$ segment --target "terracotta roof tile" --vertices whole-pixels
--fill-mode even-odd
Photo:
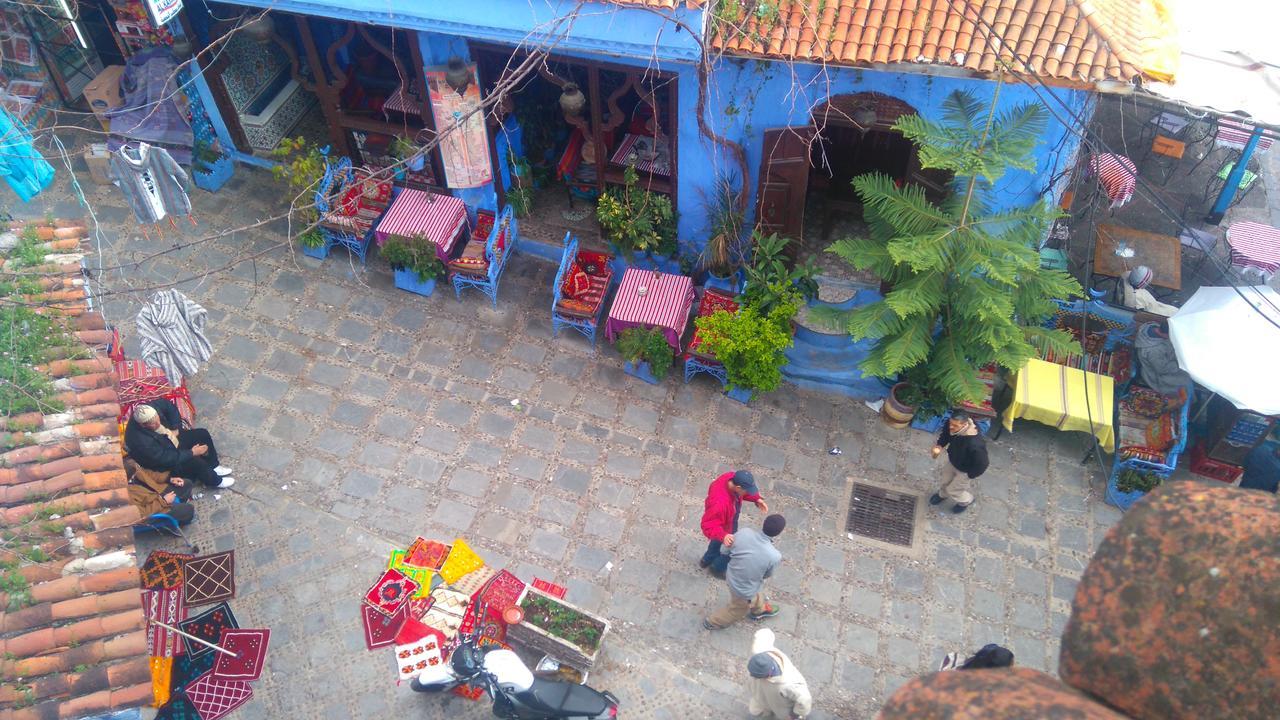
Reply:
[[[80,221],[61,221],[37,230],[47,254],[45,264],[24,269],[0,257],[0,272],[23,274],[32,293],[24,300],[41,303],[43,315],[63,317],[70,338],[89,349],[89,357],[56,357],[37,367],[53,380],[59,412],[17,414],[0,418],[0,440],[10,449],[0,454],[0,525],[21,534],[23,544],[42,548],[48,559],[15,556],[11,550],[0,550],[1,572],[22,578],[30,585],[18,598],[0,593],[0,623],[0,676],[22,679],[22,690],[10,683],[0,690],[0,715],[17,720],[79,717],[147,704],[151,699],[145,635],[131,525],[138,520],[138,511],[129,503],[116,422],[119,407],[112,365],[101,350],[109,339],[102,317],[88,308],[79,261],[85,230]],[[62,533],[72,532],[78,542],[73,546]],[[43,522],[50,511],[61,515]]]
[[[902,63],[952,65],[988,75],[1005,70],[1005,63],[1017,73],[1032,73],[1051,83],[1079,86],[1106,80],[1132,81],[1154,75],[1148,70],[1175,39],[1175,26],[1155,0],[824,0],[769,0],[768,4],[739,3],[739,18],[727,20],[716,18],[709,20],[710,47],[730,54],[773,57],[796,61],[823,62],[864,66]],[[679,0],[630,0],[644,5],[670,7]],[[760,12],[759,7],[776,8],[776,12]]]

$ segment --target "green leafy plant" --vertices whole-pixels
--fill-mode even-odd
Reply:
[[[390,236],[380,250],[381,256],[386,259],[394,270],[408,270],[414,272],[420,282],[441,278],[446,274],[446,268],[438,257],[436,244],[424,237],[405,238],[400,236]]]
[[[298,235],[298,241],[303,248],[314,249],[321,247],[325,242],[325,238],[323,232],[318,228],[314,227],[306,230]]]
[[[670,255],[674,253],[676,246],[676,224],[677,216],[668,197],[638,187],[638,176],[633,166],[628,166],[624,173],[624,183],[621,187],[612,186],[598,199],[596,212],[597,217],[606,238],[618,251],[630,254],[652,252]]]
[[[305,206],[294,210],[295,220],[300,222],[304,228],[298,236],[299,243],[305,248],[318,248],[325,242],[319,230],[313,227],[319,216],[311,201],[313,192],[317,189],[327,168],[326,147],[322,148],[302,137],[283,138],[278,147],[271,151],[271,156],[281,161],[271,169],[274,178],[285,182],[289,190]]]
[[[701,264],[712,274],[722,277],[728,277],[742,265],[744,252],[742,238],[745,219],[739,208],[739,198],[738,181],[736,175],[722,175],[716,179],[710,191],[702,190],[702,203],[708,216],[709,228],[708,240],[700,258]]]
[[[992,362],[1013,372],[1037,355],[1036,342],[1062,355],[1081,350],[1067,332],[1043,329],[1042,322],[1057,310],[1054,300],[1081,295],[1080,285],[1065,272],[1041,269],[1036,243],[1058,212],[1043,200],[1026,207],[992,212],[991,186],[1012,168],[1031,169],[1036,165],[1032,153],[1046,125],[1043,107],[1024,103],[997,118],[994,98],[988,110],[970,94],[957,91],[944,100],[942,122],[927,121],[917,116],[902,117],[894,127],[919,146],[922,166],[954,172],[957,192],[937,204],[929,200],[920,186],[897,187],[891,177],[878,173],[859,176],[853,182],[870,229],[870,237],[841,239],[826,249],[861,270],[871,270],[893,286],[883,299],[846,312],[819,310],[813,317],[845,328],[854,341],[870,338],[878,342],[861,365],[863,373],[888,380],[921,365],[920,386],[927,396],[944,398],[946,406],[979,399],[986,392],[977,370]]]
[[[1116,487],[1119,492],[1126,493],[1139,492],[1148,493],[1163,483],[1163,477],[1156,472],[1140,470],[1133,468],[1124,468],[1118,475],[1116,481]]]
[[[532,208],[533,202],[533,192],[531,188],[527,186],[522,186],[518,187],[514,187],[506,193],[506,203],[512,207],[513,212],[516,217],[524,217],[528,215]]]
[[[782,379],[781,369],[787,362],[784,351],[793,344],[790,321],[798,309],[798,305],[778,302],[766,316],[756,306],[743,305],[736,314],[721,310],[711,315],[696,318],[695,322],[703,342],[702,348],[724,366],[730,387],[751,389],[753,397],[759,392],[771,392],[780,386]]]
[[[224,157],[216,142],[210,143],[203,141],[197,141],[193,149],[192,169],[196,172],[207,174],[212,173],[213,165]]]
[[[655,378],[662,381],[666,377],[674,361],[674,354],[662,331],[655,328],[645,328],[635,327],[622,331],[616,344],[618,351],[630,363],[647,362]]]
[[[421,146],[406,137],[397,135],[391,141],[388,152],[397,159],[404,160],[409,158],[421,151]]]
[[[603,633],[603,628],[598,621],[541,594],[529,592],[520,606],[525,613],[524,622],[540,628],[550,634],[577,646],[588,654],[598,649]]]
[[[46,374],[36,370],[36,366],[58,357],[76,358],[85,356],[85,350],[73,351],[64,320],[58,317],[38,313],[28,305],[3,303],[0,307],[0,346],[7,350],[0,354],[0,406],[9,417],[34,410],[44,413],[61,411],[63,404],[56,400],[52,382]]]
[[[754,307],[762,316],[769,316],[776,307],[792,307],[792,317],[803,304],[817,295],[817,284],[814,277],[818,269],[811,260],[803,265],[788,268],[784,250],[791,240],[774,234],[764,235],[757,230],[752,235],[754,248],[751,264],[746,268],[746,282],[741,299],[743,304]]]

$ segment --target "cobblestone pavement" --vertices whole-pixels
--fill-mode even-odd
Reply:
[[[782,568],[767,588],[784,613],[769,622],[815,691],[818,718],[867,718],[909,677],[934,669],[944,652],[1006,642],[1023,665],[1052,671],[1075,583],[1091,551],[1118,516],[1090,486],[1081,437],[1026,424],[991,445],[992,464],[972,511],[957,517],[926,506],[918,555],[883,550],[846,538],[840,510],[851,477],[927,495],[935,471],[926,434],[888,429],[860,403],[785,388],[746,407],[727,399],[704,379],[648,385],[623,374],[618,354],[568,333],[553,339],[548,319],[552,265],[524,255],[509,263],[496,310],[478,293],[423,298],[393,289],[386,265],[375,259],[362,271],[341,250],[322,263],[278,248],[246,260],[281,240],[281,222],[180,249],[171,245],[277,213],[280,193],[264,172],[239,168],[233,183],[216,195],[195,191],[199,227],[148,240],[136,235],[118,197],[105,188],[88,191],[103,230],[102,259],[107,291],[118,292],[232,266],[180,287],[209,310],[214,359],[190,384],[201,424],[212,430],[224,461],[238,470],[234,491],[200,499],[194,537],[205,550],[236,549],[239,593],[232,605],[244,624],[274,631],[269,669],[238,718],[459,717],[488,717],[488,705],[416,695],[394,683],[391,650],[365,651],[357,614],[358,598],[385,562],[388,550],[415,537],[467,537],[491,563],[567,584],[569,600],[609,616],[615,627],[591,684],[614,690],[631,718],[745,718],[745,668],[752,623],[713,633],[701,629],[700,618],[725,597],[725,587],[696,567],[704,543],[697,529],[705,486],[717,472],[742,465],[754,469],[773,508],[789,517]],[[128,334],[138,298],[112,294],[105,307]],[[64,218],[82,215],[74,201],[60,200],[51,209]],[[746,507],[743,522],[756,523],[760,514]],[[40,200],[24,211],[44,213]]]

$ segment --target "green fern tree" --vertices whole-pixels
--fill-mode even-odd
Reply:
[[[1044,345],[1062,353],[1079,347],[1066,331],[1045,329],[1041,324],[1057,310],[1053,300],[1082,295],[1081,286],[1066,272],[1040,268],[1037,243],[1058,211],[1042,199],[1026,207],[998,212],[992,210],[992,185],[1011,169],[1034,170],[1033,151],[1047,124],[1044,109],[1036,104],[1024,104],[998,115],[969,94],[957,91],[945,99],[941,120],[933,123],[918,116],[902,117],[894,127],[919,146],[920,165],[954,173],[954,191],[941,203],[930,202],[919,185],[896,186],[891,177],[878,173],[859,176],[853,182],[870,229],[869,237],[841,239],[826,249],[857,268],[874,272],[892,287],[882,300],[844,312],[826,312],[827,322],[845,328],[855,341],[869,338],[877,341],[860,366],[865,374],[886,379],[903,376],[916,387],[925,403],[946,406],[979,399],[985,391],[978,370],[991,363],[1016,371]]]

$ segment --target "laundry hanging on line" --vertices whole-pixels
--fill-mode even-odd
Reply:
[[[26,202],[50,185],[55,173],[53,168],[34,147],[32,136],[21,122],[16,119],[4,108],[0,106],[0,174],[22,201]]]
[[[190,216],[191,205],[188,193],[190,185],[189,176],[164,148],[155,147],[145,143],[139,143],[136,148],[126,145],[121,147],[111,155],[110,166],[113,183],[123,191],[125,198],[140,224],[150,225],[170,216]]]

